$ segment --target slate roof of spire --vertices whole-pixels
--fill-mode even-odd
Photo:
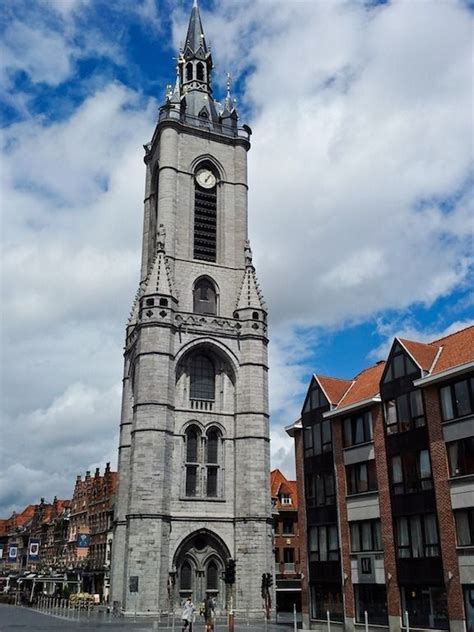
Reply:
[[[254,265],[248,265],[245,271],[241,289],[236,309],[254,308],[261,309],[266,311],[266,306],[263,295],[259,286],[255,271]]]
[[[202,24],[198,5],[195,0],[192,10],[185,42],[184,51],[188,48],[194,53],[198,52],[201,47],[205,55],[208,51]]]

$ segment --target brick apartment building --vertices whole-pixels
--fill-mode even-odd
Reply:
[[[27,506],[21,513],[13,513],[11,517],[0,521],[0,574],[13,577],[28,571],[32,578],[54,587],[58,584],[57,577],[67,576],[69,580],[74,581],[74,591],[78,586],[84,591],[99,595],[105,601],[108,596],[111,538],[114,500],[118,474],[110,470],[108,463],[102,476],[98,468],[93,476],[87,471],[85,478],[78,475],[72,500],[60,500],[55,498],[52,503],[45,503],[43,498],[39,504]],[[32,555],[32,544],[37,546],[37,555]]]
[[[72,500],[69,529],[68,562],[69,566],[81,571],[84,591],[101,595],[103,599],[107,598],[109,585],[110,547],[108,539],[112,524],[115,493],[117,482],[117,473],[110,470],[110,464],[106,463],[105,473],[101,477],[99,468],[97,468],[93,477],[88,470],[83,480],[81,476],[77,477]]]
[[[295,604],[298,611],[301,611],[301,582],[300,559],[300,532],[298,524],[298,498],[296,481],[289,481],[278,468],[271,472],[271,492],[274,521],[275,582],[276,600],[276,612],[292,612]]]
[[[428,344],[395,338],[386,362],[377,363],[350,380],[313,375],[300,419],[286,430],[295,439],[300,527],[308,536],[301,541],[301,561],[303,577],[302,607],[305,626],[314,629],[326,629],[328,611],[334,630],[353,630],[368,615],[369,627],[386,626],[394,632],[403,627],[473,632],[474,626],[474,328],[470,327]]]

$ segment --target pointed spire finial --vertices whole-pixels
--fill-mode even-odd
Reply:
[[[252,251],[250,245],[250,241],[247,239],[245,242],[244,250],[245,262],[245,266],[248,267],[253,267],[253,256]]]
[[[157,251],[163,251],[165,250],[166,230],[163,224],[160,224],[157,233]]]

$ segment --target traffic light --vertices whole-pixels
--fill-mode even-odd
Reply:
[[[230,557],[227,561],[225,572],[225,583],[230,584],[234,584],[235,582],[236,572],[235,568],[236,564],[235,562],[236,561],[231,558]]]
[[[261,592],[262,598],[265,598],[267,591],[267,574],[263,572],[262,577],[261,588]]]

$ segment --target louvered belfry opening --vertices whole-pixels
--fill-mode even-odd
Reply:
[[[217,189],[215,185],[212,189],[205,189],[195,182],[195,204],[194,227],[194,259],[216,262],[216,236],[217,214]]]

